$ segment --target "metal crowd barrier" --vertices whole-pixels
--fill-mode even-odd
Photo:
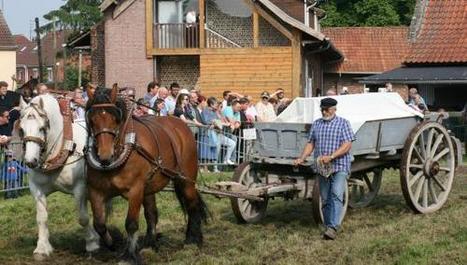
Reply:
[[[198,157],[198,162],[200,167],[210,167],[215,172],[224,167],[232,167],[249,160],[248,155],[254,140],[250,132],[240,129],[233,132],[226,129],[221,130],[211,127],[190,125],[189,126],[195,137],[197,145]],[[5,198],[9,198],[16,197],[20,190],[28,189],[28,177],[27,168],[22,159],[22,142],[18,139],[12,141],[6,146],[0,146],[0,194],[3,194]]]
[[[0,146],[0,192],[6,199],[11,198],[17,197],[20,190],[28,189],[28,170],[26,166],[21,159],[22,157],[22,142],[18,140],[13,140],[6,146]]]
[[[249,160],[248,155],[254,140],[254,139],[249,132],[242,129],[238,129],[232,132],[230,129],[225,129],[221,130],[213,127],[203,126],[197,126],[193,124],[188,124],[195,137],[198,151],[198,164],[203,167],[208,166],[213,166],[215,172],[218,166],[233,166],[238,165],[245,161]]]

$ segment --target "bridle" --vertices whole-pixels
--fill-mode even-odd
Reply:
[[[34,136],[26,136],[22,137],[23,139],[23,145],[24,145],[28,142],[32,142],[37,144],[40,146],[41,150],[41,156],[43,155],[46,150],[46,148],[47,130],[50,129],[50,125],[49,120],[45,112],[42,110],[40,108],[37,104],[31,103],[30,102],[30,107],[32,107],[39,115],[39,116],[45,120],[45,126],[40,130],[43,130],[44,134],[44,140],[40,137]]]
[[[117,110],[118,115],[117,119],[121,121],[122,119],[123,121],[123,114],[122,110],[112,103],[101,103],[103,104],[99,104],[91,105],[91,107],[86,112],[86,120],[87,124],[90,124],[90,121],[89,116],[92,111],[96,109],[102,109],[109,108]],[[113,135],[114,139],[118,139],[120,131],[119,127],[118,125],[116,129],[104,128],[96,132],[94,132],[90,127],[90,136],[95,143],[97,137],[102,134],[108,134]]]
[[[100,104],[91,105],[86,112],[86,123],[88,124],[89,134],[87,146],[85,153],[88,164],[95,169],[107,171],[117,168],[124,164],[128,159],[136,142],[136,134],[133,132],[132,125],[130,131],[126,132],[125,138],[122,144],[120,136],[121,132],[125,132],[128,124],[131,119],[131,114],[127,116],[125,120],[123,120],[124,116],[122,110],[112,103],[104,103]],[[96,137],[102,134],[111,134],[114,138],[114,147],[117,143],[119,150],[119,154],[117,158],[107,165],[102,164],[95,152],[95,144],[97,140]],[[93,133],[89,115],[90,116],[93,110],[98,109],[104,109],[107,108],[117,109],[118,121],[118,125],[116,129],[104,128],[97,132]],[[132,106],[129,113],[132,113],[133,108]]]

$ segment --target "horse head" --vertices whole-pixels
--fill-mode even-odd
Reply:
[[[42,97],[37,100],[32,102],[26,107],[22,109],[19,124],[19,136],[23,139],[24,159],[27,166],[31,168],[37,168],[44,158],[46,150],[47,138],[47,134],[50,130],[50,125],[48,116],[44,108],[44,101]]]
[[[118,89],[115,84],[112,89],[99,88],[94,91],[90,89],[88,93],[89,99],[86,110],[86,121],[90,136],[93,142],[93,148],[96,154],[102,165],[107,165],[111,163],[116,154],[116,150],[115,146],[118,142],[121,128],[126,116],[126,110],[124,102],[121,100],[117,99]]]
[[[37,78],[32,78],[34,79],[31,79],[27,82],[17,89],[17,91],[21,96],[23,100],[27,103],[29,103],[34,96],[34,90],[38,83],[39,83]]]

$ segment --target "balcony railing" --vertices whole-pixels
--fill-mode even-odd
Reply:
[[[154,25],[154,44],[155,48],[167,49],[172,48],[199,48],[199,23],[158,23]]]

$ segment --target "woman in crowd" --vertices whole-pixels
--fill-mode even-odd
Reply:
[[[181,118],[185,123],[192,124],[199,126],[202,126],[202,123],[201,123],[197,120],[189,110],[189,95],[187,94],[179,94],[176,100],[176,103],[174,112],[174,116]]]
[[[234,164],[231,160],[232,155],[235,149],[236,142],[230,138],[225,136],[222,132],[222,128],[225,126],[230,126],[230,123],[224,120],[224,118],[220,114],[220,110],[223,103],[219,103],[215,97],[210,97],[207,101],[207,106],[202,112],[202,117],[206,124],[210,126],[206,141],[210,151],[216,153],[210,153],[214,161],[217,161],[221,153],[221,147],[224,146],[226,147],[226,151],[224,157],[224,163],[229,164]]]
[[[140,117],[146,115],[148,115],[148,109],[146,106],[148,105],[148,101],[147,101],[143,98],[141,98],[137,100],[137,105],[133,112],[133,115],[137,116],[135,117]]]
[[[166,108],[165,104],[165,100],[161,98],[159,98],[155,100],[153,107],[155,116],[167,116],[165,111],[164,111]]]

